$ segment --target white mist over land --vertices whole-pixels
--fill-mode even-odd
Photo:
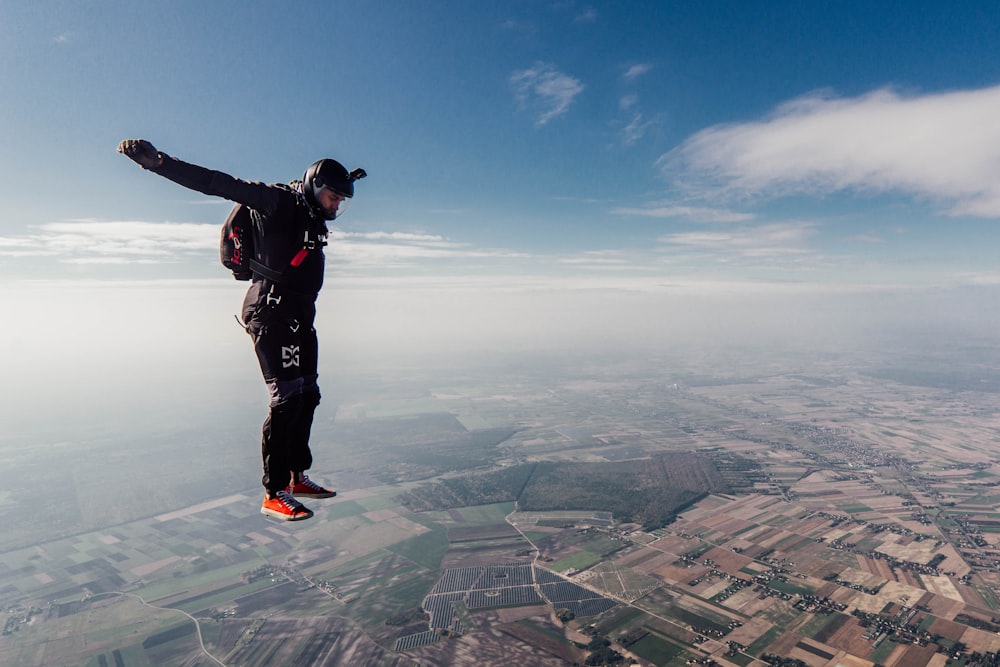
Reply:
[[[321,385],[326,393],[341,392],[356,376],[389,374],[404,384],[413,370],[444,382],[455,369],[484,369],[484,383],[506,365],[535,362],[538,358],[577,359],[582,367],[610,358],[641,360],[665,357],[676,359],[680,371],[686,357],[721,374],[739,373],[738,360],[751,367],[771,357],[791,370],[808,368],[811,360],[840,354],[846,362],[933,358],[970,348],[965,363],[994,366],[1000,287],[991,285],[944,288],[839,288],[802,284],[632,284],[630,289],[594,288],[540,281],[534,287],[475,284],[392,286],[340,286],[332,279],[320,297],[317,320],[321,350]],[[245,404],[246,418],[255,424],[267,403],[249,339],[234,319],[246,284],[217,280],[117,283],[109,281],[25,282],[4,296],[3,310],[17,326],[5,328],[0,337],[6,377],[12,381],[5,402],[5,439],[59,432],[65,437],[93,431],[124,431],[162,422],[196,428],[218,428],[213,411],[216,404]]]

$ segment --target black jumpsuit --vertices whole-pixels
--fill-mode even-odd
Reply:
[[[262,437],[263,485],[270,496],[291,484],[291,471],[300,472],[310,469],[312,462],[309,440],[314,412],[321,399],[317,383],[318,347],[314,325],[316,299],[323,283],[325,259],[323,249],[327,232],[325,221],[314,213],[299,189],[240,180],[227,174],[184,162],[164,155],[163,164],[152,171],[190,189],[244,204],[250,208],[257,261],[280,275],[279,279],[255,275],[243,302],[242,319],[250,335],[270,397],[269,413],[264,423]],[[292,261],[305,247],[307,251],[292,267]]]

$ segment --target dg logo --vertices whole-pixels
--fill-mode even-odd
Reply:
[[[299,346],[282,346],[282,362],[283,368],[288,368],[293,366],[297,367],[300,365],[299,354]]]

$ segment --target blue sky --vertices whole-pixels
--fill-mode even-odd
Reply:
[[[651,310],[660,314],[649,333],[678,317],[669,298],[681,293],[705,309],[684,310],[684,318],[720,322],[713,310],[765,296],[773,309],[817,306],[835,294],[889,295],[960,290],[972,313],[988,310],[1000,280],[997,247],[1000,189],[1000,11],[995,2],[741,2],[411,1],[260,3],[183,1],[171,2],[0,2],[0,274],[19,288],[3,296],[10,312],[30,323],[0,341],[17,359],[56,363],[33,347],[63,341],[67,314],[75,321],[74,346],[107,339],[109,330],[181,350],[188,340],[228,338],[240,290],[217,263],[216,235],[229,207],[143,172],[114,151],[121,138],[144,137],[172,155],[250,180],[289,181],[318,157],[331,156],[370,173],[332,238],[328,271],[330,326],[346,337],[333,343],[398,344],[392,333],[428,337],[535,336],[542,329],[558,337],[585,327],[640,327]],[[223,324],[195,324],[185,306],[192,294],[224,311]],[[164,316],[180,316],[181,344],[161,331]],[[162,310],[178,292],[177,311]]]
[[[318,156],[332,155],[371,174],[343,227],[345,267],[367,260],[385,267],[407,263],[433,274],[444,260],[547,272],[618,266],[719,274],[734,280],[919,280],[911,264],[946,281],[956,270],[993,271],[990,247],[1000,207],[997,174],[1000,92],[1000,11],[993,3],[539,2],[408,2],[271,4],[78,2],[6,3],[0,11],[4,206],[0,242],[8,276],[53,276],[89,263],[95,277],[126,278],[137,265],[120,261],[165,262],[195,251],[174,237],[146,256],[127,237],[125,222],[215,224],[226,207],[136,172],[112,150],[120,138],[142,135],[172,154],[252,180],[290,180]],[[214,266],[191,271],[165,264],[142,277],[210,276]],[[73,248],[75,221],[90,243]],[[136,257],[100,245],[109,239]]]

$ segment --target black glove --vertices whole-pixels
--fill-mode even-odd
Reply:
[[[138,164],[145,169],[154,169],[162,165],[163,161],[163,155],[149,142],[143,139],[128,139],[121,142],[116,150],[123,154]]]

